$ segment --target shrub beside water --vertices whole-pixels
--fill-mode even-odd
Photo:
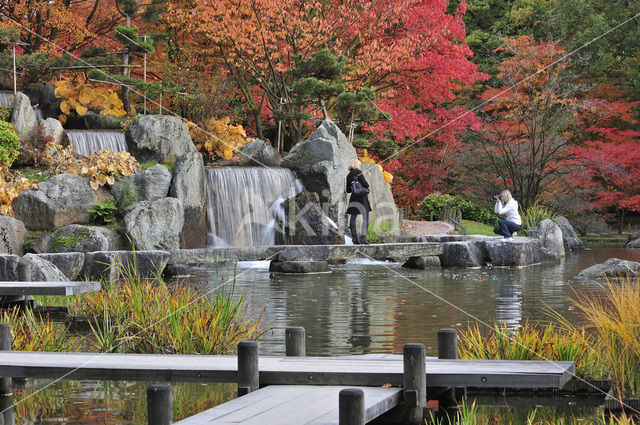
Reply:
[[[453,196],[448,194],[433,193],[427,196],[418,206],[420,218],[429,220],[433,218],[439,219],[441,212],[444,208],[455,208],[462,212],[462,218],[494,226],[497,225],[497,216],[491,211],[466,200],[458,195]]]

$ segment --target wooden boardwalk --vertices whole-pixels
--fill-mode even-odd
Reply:
[[[237,356],[172,355],[65,353],[0,351],[0,376],[26,378],[48,378],[87,379],[177,381],[192,382],[237,382]],[[403,361],[401,356],[365,358],[359,356],[347,357],[274,357],[260,356],[259,361],[259,380],[261,385],[320,385],[381,386],[387,384],[401,387],[403,380]],[[444,360],[428,358],[426,362],[426,377],[428,386],[453,386],[487,388],[562,388],[575,372],[574,362],[518,361],[467,360]]]
[[[258,390],[205,411],[175,423],[175,425],[201,425],[205,424],[226,425],[236,424],[241,425],[287,424],[306,425],[338,425],[339,421],[338,411],[339,392],[347,387],[337,386],[285,386],[273,385]],[[399,405],[402,400],[402,388],[358,387],[364,392],[365,408],[365,422],[369,422]]]
[[[98,291],[102,288],[100,282],[87,281],[67,282],[37,282],[5,281],[0,281],[0,296],[42,295],[63,295],[65,296]]]

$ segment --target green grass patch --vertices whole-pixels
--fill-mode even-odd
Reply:
[[[580,239],[586,247],[624,247],[628,237],[627,235],[619,235],[614,236],[581,236]]]
[[[54,176],[55,175],[45,168],[31,167],[26,167],[18,169],[31,183],[36,182],[41,182],[45,181]]]
[[[493,233],[494,226],[492,226],[478,222],[463,219],[462,224],[467,230],[467,235],[476,235],[495,236],[494,231]],[[457,226],[456,230],[460,230]]]
[[[153,160],[148,161],[143,163],[140,163],[141,170],[145,170],[154,166],[158,164],[158,161],[154,160]],[[172,172],[175,166],[175,161],[169,161],[161,163],[161,165],[165,166],[168,170]]]

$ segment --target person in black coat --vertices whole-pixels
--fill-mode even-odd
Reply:
[[[369,214],[371,208],[367,194],[361,195],[352,194],[352,182],[357,179],[364,188],[370,188],[361,170],[361,162],[357,159],[353,159],[349,164],[349,172],[346,178],[346,191],[351,194],[348,205],[347,212],[350,216],[349,226],[354,244],[369,244],[366,239],[369,223]],[[362,232],[362,236],[358,237],[356,226],[356,219],[358,214],[363,214]]]

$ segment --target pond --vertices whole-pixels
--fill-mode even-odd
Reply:
[[[424,343],[429,355],[436,355],[436,331],[445,327],[463,327],[470,323],[491,324],[495,321],[515,328],[526,321],[548,321],[547,309],[551,308],[578,324],[580,320],[570,300],[576,292],[597,291],[599,287],[594,282],[574,278],[580,270],[613,257],[640,262],[640,252],[613,248],[595,248],[578,255],[569,256],[562,263],[519,268],[410,270],[402,268],[400,263],[357,261],[334,267],[333,273],[313,275],[270,275],[267,262],[238,263],[236,274],[236,294],[244,296],[248,315],[252,317],[264,316],[263,323],[272,325],[259,344],[261,354],[284,354],[284,329],[289,326],[302,326],[306,329],[308,354],[322,356],[381,352],[401,354],[403,345],[410,342]],[[14,408],[15,422],[19,424],[87,424],[96,422],[112,424],[143,424],[147,383],[125,382],[67,381],[50,385],[46,382],[28,380],[25,388],[15,383],[14,402],[35,394]],[[182,400],[175,413],[181,418],[213,406],[234,396],[235,386],[227,384],[174,384],[174,400]],[[193,268],[189,282],[203,290],[211,290],[218,287],[232,271]],[[600,414],[594,407],[576,406],[565,410],[573,401],[568,400],[552,415],[568,415],[589,420]],[[530,407],[508,410],[517,417],[526,417]],[[491,410],[490,416],[501,410]]]

